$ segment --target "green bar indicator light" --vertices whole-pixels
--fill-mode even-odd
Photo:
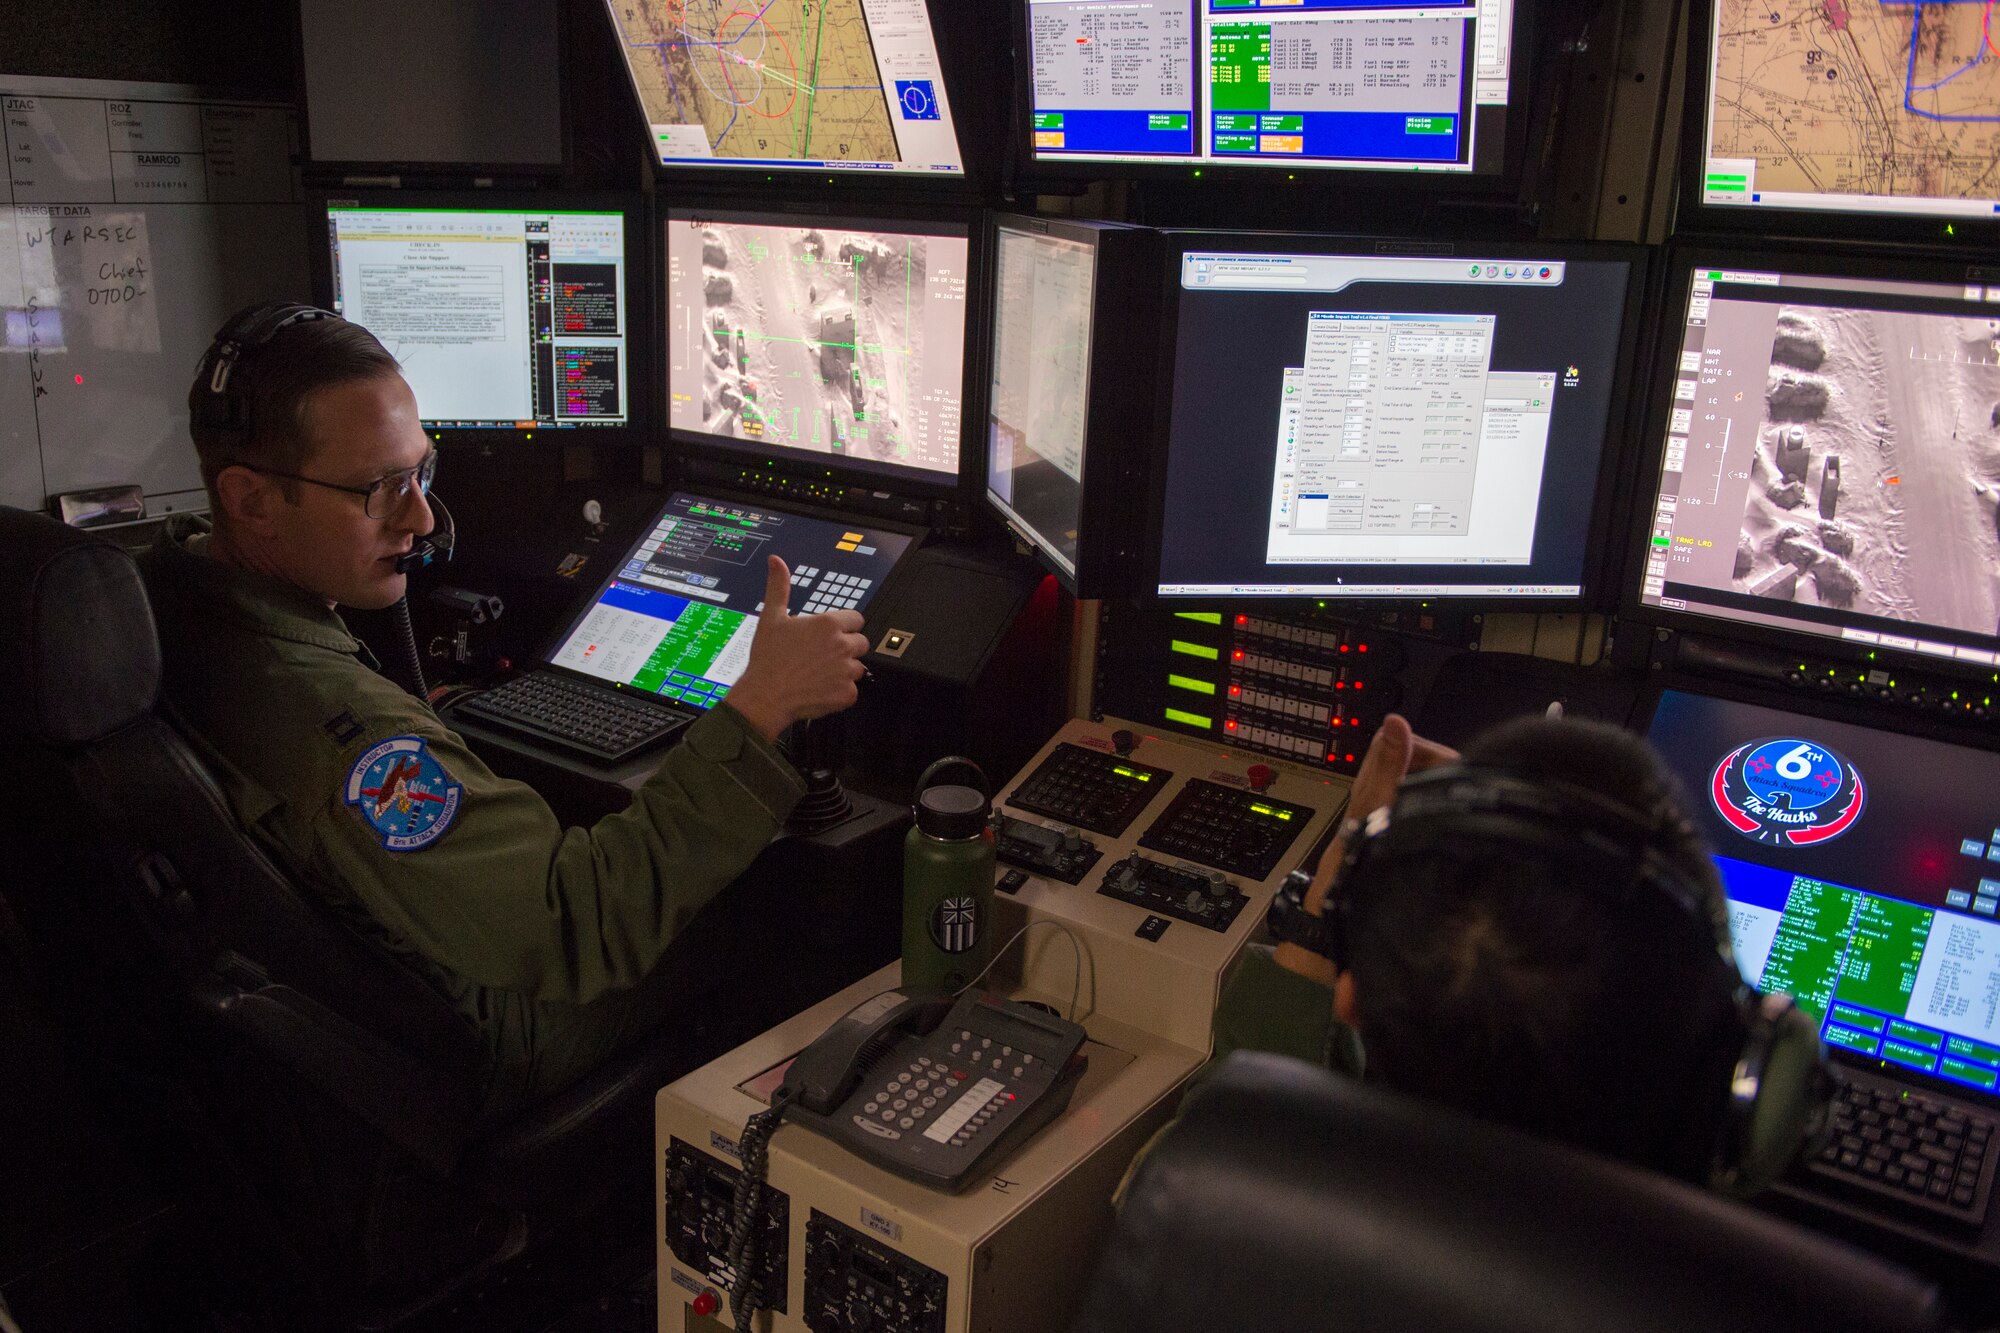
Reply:
[[[1207,695],[1215,695],[1216,687],[1213,683],[1171,673],[1167,678],[1170,686]]]
[[[1218,612],[1198,612],[1185,611],[1175,613],[1176,617],[1194,622],[1220,626],[1222,622],[1222,615]]]
[[[1169,708],[1164,711],[1165,718],[1169,721],[1206,730],[1213,729],[1212,719],[1182,710]]]
[[[1176,639],[1170,642],[1170,648],[1173,652],[1211,661],[1219,660],[1219,650],[1209,646]]]

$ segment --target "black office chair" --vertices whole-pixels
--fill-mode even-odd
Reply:
[[[1509,1129],[1490,1125],[1278,1055],[1238,1051],[1201,1087],[1137,1172],[1085,1299],[1074,1333],[1173,1333],[1177,1330],[1367,1330],[1371,1333],[1685,1333],[1689,1330],[1755,1330],[1759,1333],[1915,1333],[1947,1327],[1936,1287],[1887,1262],[1692,1187]]]
[[[441,1304],[522,1250],[536,1234],[602,1207],[590,1188],[626,1175],[650,1210],[651,1102],[655,1090],[715,1052],[686,1028],[642,1044],[515,1122],[494,1129],[476,1124],[490,1069],[475,1029],[424,978],[350,931],[239,829],[202,756],[159,701],[161,658],[152,614],[134,562],[123,549],[35,514],[0,507],[0,728],[15,777],[28,779],[4,828],[8,896],[86,1042],[110,1066],[139,1079],[134,1119],[170,1119],[176,1138],[160,1151],[198,1154],[208,1210],[229,1215],[221,1248],[264,1244],[291,1268],[278,1300],[338,1316],[290,1323],[383,1328]],[[390,1282],[374,1282],[384,1261],[414,1256]],[[244,1271],[272,1262],[268,1253],[241,1255]]]

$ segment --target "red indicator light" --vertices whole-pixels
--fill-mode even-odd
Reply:
[[[1353,762],[1355,758],[1354,754],[1349,753],[1344,756],[1346,762]]]
[[[1353,683],[1353,688],[1358,691],[1364,688],[1365,682],[1358,680]]]
[[[1365,653],[1369,650],[1367,643],[1361,643],[1358,647],[1358,651]]]
[[[1241,695],[1241,686],[1231,686],[1229,689],[1229,696],[1233,698]]]
[[[1229,731],[1236,731],[1238,724],[1234,719],[1225,721],[1225,729]]]
[[[77,385],[81,386],[84,382],[84,377],[80,374],[76,374],[74,378]]]
[[[1237,615],[1235,623],[1240,626],[1247,625],[1247,615]]]
[[[1339,647],[1339,653],[1346,653],[1350,651],[1349,645],[1343,643]]]
[[[1335,762],[1337,759],[1337,755],[1333,753],[1328,753],[1326,757],[1326,762]]]
[[[1345,689],[1347,686],[1345,681],[1336,681],[1334,687],[1338,690]]]
[[[1244,658],[1244,652],[1241,650],[1235,650],[1232,655],[1232,659],[1236,661],[1242,661]]]

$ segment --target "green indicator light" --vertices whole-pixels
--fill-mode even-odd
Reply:
[[[1134,776],[1133,770],[1129,768],[1121,766],[1114,766],[1113,770],[1114,774],[1128,778]]]
[[[1659,547],[1666,547],[1671,545],[1671,539],[1666,537],[1657,536],[1652,539],[1652,544]]]
[[[1216,687],[1213,683],[1179,675],[1168,675],[1168,682],[1170,686],[1212,696],[1216,691]]]
[[[1195,622],[1220,626],[1222,622],[1222,614],[1215,612],[1177,612],[1175,617]]]
[[[1277,813],[1268,806],[1254,803],[1250,806],[1252,812],[1267,816],[1271,816]]]
[[[1169,647],[1173,652],[1211,661],[1219,660],[1219,650],[1213,647],[1181,640],[1172,640]]]
[[[1170,708],[1163,711],[1165,718],[1169,721],[1206,730],[1212,729],[1213,721],[1205,716]]]

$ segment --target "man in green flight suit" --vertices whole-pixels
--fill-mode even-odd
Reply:
[[[192,728],[242,825],[284,866],[369,937],[427,975],[485,1036],[494,1060],[485,1114],[495,1120],[562,1087],[664,1018],[662,953],[699,910],[749,866],[784,822],[803,785],[773,744],[791,722],[837,712],[853,703],[866,645],[858,612],[789,616],[789,572],[775,556],[748,665],[726,701],[692,725],[626,809],[587,828],[565,828],[530,787],[497,777],[427,706],[379,674],[369,650],[349,633],[335,608],[385,609],[405,593],[396,561],[434,526],[426,495],[437,460],[397,363],[367,330],[323,312],[268,311],[276,330],[212,348],[193,389],[194,434],[214,519],[176,522],[141,562],[163,643],[165,696]]]

